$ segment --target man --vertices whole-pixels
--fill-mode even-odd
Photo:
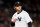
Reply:
[[[15,2],[14,7],[14,9],[18,12],[14,13],[13,17],[12,15],[12,20],[11,20],[14,24],[15,22],[15,27],[31,27],[32,25],[32,20],[29,15],[26,11],[22,10],[22,7],[21,2]]]

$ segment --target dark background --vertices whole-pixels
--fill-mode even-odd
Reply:
[[[13,5],[16,1],[20,1],[22,3],[23,7],[23,9],[27,11],[32,19],[33,21],[32,26],[35,27],[40,27],[40,0],[0,0],[0,27],[10,27],[11,24],[11,20],[12,16],[15,12],[14,8],[13,10]]]

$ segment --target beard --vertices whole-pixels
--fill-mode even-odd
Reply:
[[[16,9],[16,11],[21,11],[17,9]]]

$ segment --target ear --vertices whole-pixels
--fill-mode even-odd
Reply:
[[[14,9],[16,9],[15,6]]]
[[[14,9],[15,9],[15,8],[14,7]]]
[[[16,9],[15,7],[14,9]]]

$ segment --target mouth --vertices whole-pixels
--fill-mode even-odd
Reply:
[[[19,11],[17,8],[16,11]]]

